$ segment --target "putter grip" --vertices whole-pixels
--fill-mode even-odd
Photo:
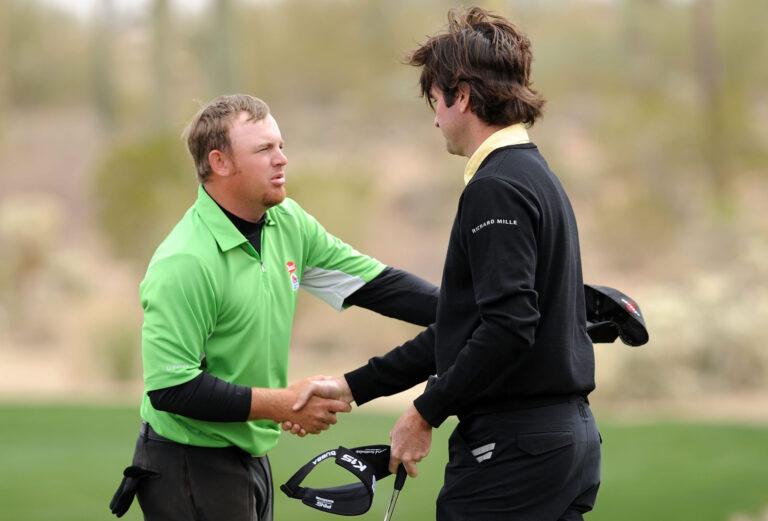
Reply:
[[[405,480],[407,476],[407,472],[402,462],[398,467],[395,481],[394,486],[394,490],[402,490]]]

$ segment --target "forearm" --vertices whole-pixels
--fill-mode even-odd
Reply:
[[[391,395],[407,389],[427,379],[429,375],[435,374],[434,331],[434,326],[431,326],[411,340],[382,356],[371,358],[366,365],[344,375],[356,403],[360,405],[378,397]]]
[[[437,382],[413,402],[419,412],[431,425],[438,427],[448,416],[459,414],[463,411],[491,386],[497,385],[512,367],[517,366],[525,360],[533,344],[535,329],[533,322],[506,320],[489,319],[487,314],[449,368],[442,368]]]
[[[204,372],[192,380],[176,386],[151,391],[147,392],[154,409],[181,415],[200,420],[218,422],[231,422],[244,421],[248,418],[252,400],[252,391],[250,387],[232,384]]]
[[[316,433],[327,428],[336,421],[335,412],[348,412],[349,406],[347,402],[330,399],[316,399],[303,411],[297,412],[292,409],[300,393],[309,383],[309,378],[284,389],[274,389],[242,386],[226,382],[207,373],[201,373],[197,378],[180,385],[158,390],[150,391],[148,395],[153,406],[158,410],[178,414],[199,420],[218,422],[240,422],[258,420],[271,420],[278,423],[288,420],[300,424],[309,432]]]
[[[426,326],[435,321],[439,288],[413,274],[389,266],[383,272],[345,299],[345,305],[353,305],[365,308],[383,315],[419,325]]]
[[[290,398],[287,394],[284,389],[252,388],[250,407],[248,418],[249,421],[256,420],[270,419],[274,421],[284,421],[292,405]]]

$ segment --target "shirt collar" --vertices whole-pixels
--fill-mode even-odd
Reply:
[[[239,246],[247,241],[243,234],[239,232],[235,226],[218,205],[204,189],[202,185],[199,185],[198,194],[198,198],[194,206],[203,221],[209,229],[223,253],[224,252]]]
[[[501,129],[489,136],[471,156],[465,168],[464,179],[466,184],[468,184],[477,171],[484,160],[496,149],[507,146],[527,143],[531,142],[525,127],[519,123]]]

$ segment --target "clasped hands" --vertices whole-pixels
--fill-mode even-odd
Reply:
[[[303,437],[308,433],[317,434],[322,430],[326,430],[337,421],[336,412],[351,412],[351,403],[354,398],[344,376],[336,378],[325,376],[316,376],[290,386],[298,392],[298,398],[291,408],[296,416],[282,421],[282,429]],[[431,448],[432,427],[412,404],[407,411],[398,419],[390,433],[391,451],[389,470],[394,474],[401,462],[405,467],[410,477],[418,476],[417,463],[427,456]],[[328,422],[321,422],[319,430],[311,429],[298,417],[299,413],[324,407],[329,405],[333,408],[326,409],[324,417]]]
[[[343,377],[335,379],[329,376],[318,375],[313,377],[307,378],[285,389],[289,401],[283,408],[285,412],[277,423],[282,424],[283,429],[304,438],[308,434],[318,434],[337,422],[336,412],[351,412],[352,394]]]

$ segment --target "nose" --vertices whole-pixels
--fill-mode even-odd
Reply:
[[[275,165],[279,165],[278,166],[287,164],[287,157],[283,151],[281,150],[283,149],[277,149],[277,153],[274,160]]]
[[[436,128],[438,128],[440,127],[437,116],[435,116],[433,123]]]

